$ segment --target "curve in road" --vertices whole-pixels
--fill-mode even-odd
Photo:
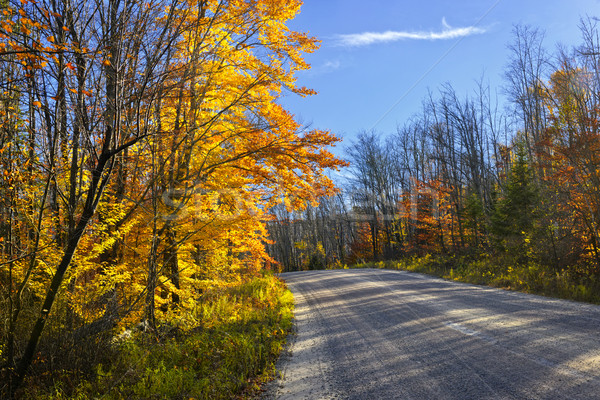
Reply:
[[[282,358],[278,367],[281,377],[272,384],[267,398],[290,399],[600,399],[600,307],[596,306],[453,282],[402,271],[356,269],[346,270],[293,272],[281,274],[296,298],[296,333],[291,337],[290,356]]]

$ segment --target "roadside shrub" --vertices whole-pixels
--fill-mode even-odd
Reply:
[[[75,383],[75,387],[66,391],[66,386],[74,386],[73,382],[56,381],[47,389],[36,387],[29,388],[26,398],[43,399],[124,399],[220,399],[243,398],[258,390],[261,383],[267,380],[274,371],[274,365],[292,326],[293,308],[293,297],[283,282],[273,276],[263,276],[237,286],[205,293],[198,303],[198,316],[203,324],[187,332],[164,325],[157,328],[157,333],[137,331],[128,338],[113,342],[113,359],[96,365],[93,377]]]
[[[485,285],[561,298],[588,302],[600,304],[600,281],[599,277],[582,274],[578,275],[571,270],[563,270],[559,272],[554,272],[534,261],[528,259],[518,264],[508,253],[499,253],[493,256],[487,255],[474,256],[438,255],[413,256],[393,261],[371,262],[356,264],[350,268],[380,268],[411,271],[441,277],[446,279],[481,285]]]

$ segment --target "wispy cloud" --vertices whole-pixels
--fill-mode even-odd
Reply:
[[[336,59],[332,60],[327,60],[324,62],[313,66],[310,70],[305,73],[312,76],[318,76],[327,74],[335,72],[344,67],[341,61]]]
[[[341,65],[340,61],[336,60],[332,61],[328,61],[323,64],[323,69],[330,71],[339,69]]]
[[[443,17],[442,22],[443,29],[440,31],[396,31],[374,32],[368,32],[353,34],[342,34],[337,36],[338,41],[337,44],[343,46],[354,47],[365,46],[380,43],[393,42],[403,40],[445,40],[459,38],[477,34],[482,34],[486,32],[486,29],[474,26],[452,28]]]

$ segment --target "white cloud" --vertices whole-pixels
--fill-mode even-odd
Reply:
[[[335,70],[339,69],[341,65],[340,61],[336,60],[334,61],[327,61],[323,66],[324,69],[327,70]]]
[[[404,40],[442,40],[453,39],[472,35],[485,33],[486,29],[473,26],[453,28],[447,23],[444,17],[442,21],[443,30],[437,32],[431,31],[396,31],[374,32],[368,32],[353,34],[346,34],[338,35],[338,44],[342,46],[354,47],[365,46],[378,43],[383,43]]]

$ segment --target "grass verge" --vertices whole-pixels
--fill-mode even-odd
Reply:
[[[139,332],[117,343],[114,359],[109,363],[97,365],[93,378],[75,385],[71,382],[55,382],[51,390],[31,387],[25,397],[39,399],[232,399],[251,398],[257,394],[261,385],[273,374],[275,363],[292,326],[293,308],[293,297],[283,282],[273,276],[264,276],[238,286],[204,294],[198,308],[203,320],[203,325],[187,333],[162,327],[163,335],[148,334]]]
[[[515,264],[512,260],[489,256],[484,256],[475,258],[464,256],[426,255],[420,257],[414,256],[395,261],[367,262],[354,265],[349,268],[381,268],[417,272],[457,281],[481,285],[485,285],[547,296],[592,303],[600,305],[600,283],[598,279],[567,270],[553,271],[534,262],[529,262],[525,264]]]

